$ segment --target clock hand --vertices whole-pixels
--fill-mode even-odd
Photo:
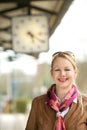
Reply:
[[[27,34],[31,36],[33,39],[34,35],[30,32],[27,32]]]
[[[41,42],[44,43],[46,41],[44,40],[43,40],[37,37],[33,34],[30,32],[26,33],[31,36],[32,40],[34,40],[34,38],[35,38]]]
[[[44,40],[43,40],[35,36],[36,39],[43,43],[46,41]]]
[[[28,36],[29,34],[32,39],[33,42],[34,40],[34,36],[31,32],[27,32]]]

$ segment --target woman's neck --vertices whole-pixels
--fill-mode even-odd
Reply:
[[[62,100],[70,89],[70,88],[65,89],[67,88],[57,88],[56,86],[56,92],[55,92],[59,99]]]
[[[60,92],[57,93],[56,91],[56,94],[61,101],[64,97],[65,97],[66,93]]]

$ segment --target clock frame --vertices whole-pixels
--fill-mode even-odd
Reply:
[[[49,49],[49,32],[48,17],[44,15],[31,15],[29,16],[21,16],[13,17],[12,20],[12,46],[14,50],[14,51],[22,53],[37,53],[41,52],[46,51]]]

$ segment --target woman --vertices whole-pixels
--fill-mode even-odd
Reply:
[[[76,64],[75,58],[72,52],[68,52],[64,51],[66,52],[58,52],[54,53],[52,57],[51,70],[51,74],[54,81],[54,85],[53,83],[49,88],[47,92],[47,94],[42,95],[38,97],[37,97],[33,100],[31,109],[25,130],[87,130],[87,97],[79,93],[79,92],[75,83],[75,80],[77,76],[78,72]]]

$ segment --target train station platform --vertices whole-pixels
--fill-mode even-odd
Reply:
[[[28,114],[2,114],[1,112],[0,117],[0,130],[25,130],[25,127],[27,122]]]

